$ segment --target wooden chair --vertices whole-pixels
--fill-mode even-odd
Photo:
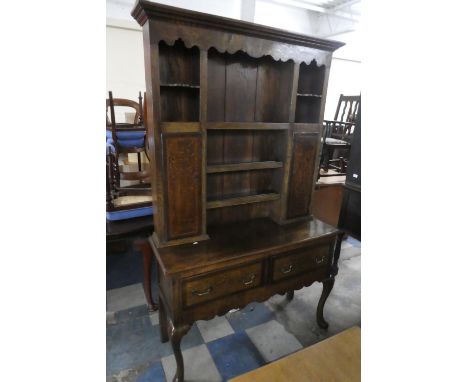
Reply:
[[[143,111],[141,91],[139,95],[139,103],[128,99],[114,99],[111,92],[109,92],[109,98],[106,100],[106,141],[112,141],[117,157],[122,153],[137,153],[138,159],[138,168],[141,172],[141,153],[146,153],[146,129],[143,124]],[[135,110],[135,115],[133,123],[117,123],[115,115],[115,107],[129,107]],[[107,111],[110,110],[110,121]]]
[[[361,96],[345,96],[341,93],[335,115],[334,120],[324,120],[324,129],[322,151],[320,166],[326,174],[318,175],[321,176],[328,176],[345,175],[346,171],[347,163],[358,112],[360,108]],[[329,169],[337,170],[338,171],[328,175]],[[340,155],[337,159],[336,152]]]
[[[114,99],[110,91],[106,104],[106,162],[107,182],[107,219],[113,221],[129,219],[153,214],[151,192],[151,186],[149,182],[150,172],[142,167],[141,154],[146,155],[146,128],[145,130],[141,92],[139,96],[139,103],[125,99]],[[116,123],[115,110],[116,106],[132,107],[135,111],[134,123]],[[121,155],[127,155],[135,152],[138,156],[138,171],[123,171],[123,167],[120,163]],[[138,181],[137,184],[122,186],[120,181]],[[108,115],[107,110],[110,110],[110,120]]]

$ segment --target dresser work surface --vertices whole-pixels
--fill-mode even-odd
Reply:
[[[336,235],[336,228],[316,219],[310,222],[280,226],[268,219],[256,219],[258,220],[228,224],[210,229],[210,240],[197,243],[158,249],[156,255],[164,275],[170,275],[193,271],[199,268],[208,269],[215,267],[217,263],[226,262],[242,262],[247,255],[249,259],[260,258],[269,250],[274,251],[280,248],[284,250],[302,246],[311,241]]]
[[[183,379],[183,361],[180,349],[180,341],[196,320],[209,320],[217,315],[222,315],[235,308],[240,308],[254,301],[263,301],[276,294],[286,294],[287,299],[293,299],[294,291],[317,281],[323,283],[323,291],[317,308],[316,317],[318,325],[325,329],[328,325],[323,316],[323,306],[334,284],[341,243],[341,232],[331,226],[317,219],[311,221],[281,226],[267,219],[259,219],[251,221],[220,226],[209,231],[210,240],[194,244],[187,244],[173,247],[157,248],[152,237],[150,241],[158,263],[159,303],[161,338],[164,342],[170,339],[173,347],[177,363],[178,381]]]

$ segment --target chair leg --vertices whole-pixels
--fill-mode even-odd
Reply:
[[[330,153],[330,148],[326,146],[325,148],[324,146],[324,153],[323,166],[324,172],[328,172],[329,167]]]
[[[340,159],[339,163],[340,167],[340,171],[341,173],[345,173],[346,172],[344,158],[342,157],[338,158]]]

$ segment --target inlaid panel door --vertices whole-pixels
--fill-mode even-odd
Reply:
[[[310,205],[314,182],[314,173],[316,166],[316,162],[319,133],[306,132],[304,133],[294,133],[293,138],[293,143],[290,181],[289,184],[287,208],[287,219],[293,219],[303,217],[310,215]]]
[[[202,232],[202,138],[201,133],[193,133],[179,134],[164,134],[165,189],[167,197],[166,204],[167,238],[171,240],[200,235]]]

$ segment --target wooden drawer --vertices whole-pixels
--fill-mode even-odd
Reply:
[[[275,258],[273,261],[273,281],[277,281],[289,277],[293,276],[315,269],[329,265],[330,259],[329,250],[331,243],[327,242],[313,247],[303,248],[293,251]]]
[[[254,263],[249,265],[203,276],[183,282],[182,286],[184,302],[184,306],[190,306],[227,295],[239,291],[253,288],[261,284],[262,268],[261,263]]]

